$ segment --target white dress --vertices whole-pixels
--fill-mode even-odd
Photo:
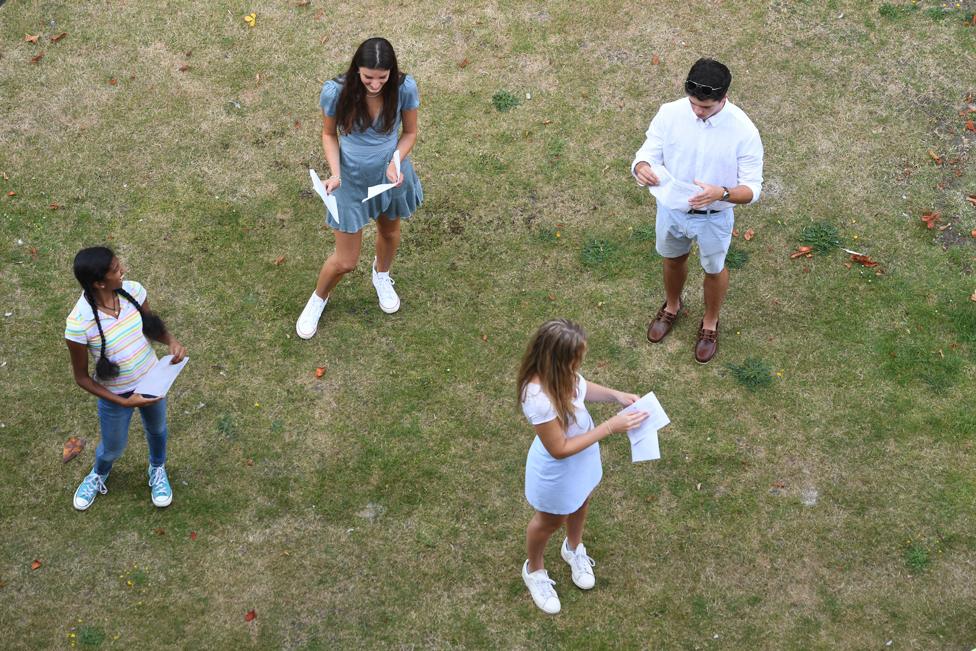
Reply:
[[[561,459],[553,458],[536,435],[527,456],[525,478],[525,493],[527,501],[538,511],[559,515],[571,514],[580,508],[602,478],[602,468],[599,445],[595,443],[574,455]],[[556,419],[556,413],[550,400],[538,383],[528,383],[522,405],[525,416],[532,425],[542,424]],[[577,374],[578,380],[573,402],[575,421],[571,422],[566,433],[567,438],[573,438],[594,428],[593,421],[584,404],[586,392],[586,380]]]

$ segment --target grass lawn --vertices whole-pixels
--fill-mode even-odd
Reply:
[[[976,646],[976,236],[974,144],[976,5],[848,0],[644,2],[308,2],[24,0],[0,5],[0,647],[13,648],[568,648],[969,649]],[[702,307],[700,270],[693,258],[684,318],[661,346],[647,344],[643,329],[663,298],[660,260],[654,252],[653,199],[634,185],[628,167],[659,104],[679,97],[685,72],[703,54],[727,62],[735,76],[731,97],[757,124],[766,148],[764,198],[738,210],[732,276],[717,360],[699,367],[691,355]],[[607,439],[585,540],[596,564],[597,588],[585,594],[573,587],[554,540],[546,559],[564,608],[551,618],[534,608],[519,576],[530,509],[522,496],[524,459],[533,435],[514,399],[514,373],[528,337],[543,320],[560,315],[580,321],[591,335],[585,377],[636,393],[655,390],[674,422],[661,433],[662,460],[633,466],[624,436]],[[426,201],[408,225],[393,271],[404,307],[392,317],[379,312],[368,276],[375,228],[368,228],[359,269],[339,285],[314,340],[297,340],[293,326],[333,241],[306,170],[325,171],[317,99],[323,81],[344,69],[358,42],[377,33],[389,37],[421,90],[420,135],[414,158]],[[80,293],[69,266],[78,248],[101,243],[114,247],[190,354],[191,362],[170,395],[169,471],[176,499],[165,511],[150,505],[141,425],[133,423],[130,449],[115,465],[105,494],[84,514],[71,508],[71,494],[90,466],[98,436],[94,398],[74,386],[62,336],[65,317]],[[61,445],[71,435],[90,441],[79,459],[61,464]],[[877,268],[853,263],[837,244],[877,260]],[[823,245],[811,258],[789,256],[808,241]],[[921,215],[939,211],[930,230]],[[614,412],[596,405],[598,422]]]

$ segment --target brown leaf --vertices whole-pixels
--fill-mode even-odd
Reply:
[[[551,293],[547,295],[548,300],[553,301],[557,300],[556,299],[555,295]]]
[[[38,251],[36,247],[34,246],[30,246],[28,250],[28,252],[32,259],[36,260],[38,256]]]
[[[302,125],[300,121],[299,120],[295,120],[293,125],[296,130],[300,129]]]
[[[543,125],[547,125],[552,124],[553,121],[550,119],[544,119],[542,123]]]
[[[484,342],[486,342],[488,341],[488,337],[486,334],[482,334],[481,336],[481,340]]]
[[[253,466],[254,464],[254,463],[253,459],[250,459],[250,458],[245,461],[245,465],[249,466]]]
[[[972,204],[974,208],[975,206],[976,208],[976,195],[967,195],[965,200]]]
[[[52,202],[51,204],[50,202],[49,209],[52,210],[58,210],[62,208],[62,206],[56,202]]]
[[[42,51],[30,59],[30,63],[35,64],[39,63],[40,61],[44,56],[44,52]]]
[[[972,120],[968,120],[965,125],[965,129],[972,132],[976,132],[976,123]]]
[[[165,529],[161,528],[156,528],[153,532],[158,536],[162,536],[166,534]]]
[[[16,196],[17,193],[14,191],[8,191],[7,194],[8,197],[12,197]]]
[[[928,149],[928,156],[938,165],[942,165],[942,158],[931,149]]]
[[[976,229],[973,229],[971,232],[971,236],[974,238],[976,238]]]
[[[253,621],[256,617],[256,613],[254,609],[248,611],[247,612],[244,617],[245,622],[249,622]]]
[[[179,66],[178,70],[181,72],[185,72],[190,70],[191,66],[188,64],[184,64],[180,66]]]
[[[858,263],[866,267],[876,267],[879,263],[873,260],[867,255],[856,254],[852,254],[850,259],[854,262]]]
[[[660,58],[657,54],[653,54],[651,60],[651,64],[654,65],[658,65],[660,62]]]
[[[41,561],[35,558],[31,564],[31,570],[35,571],[41,567],[42,565]]]
[[[189,535],[190,540],[193,541],[197,540],[197,534],[195,531],[191,531]]]
[[[184,56],[189,59],[192,55],[193,51],[192,49],[184,52]]]
[[[471,63],[469,59],[466,57],[458,63],[458,68],[463,69],[467,67]]]
[[[805,256],[811,255],[813,248],[812,246],[799,246],[790,256],[791,260]]]
[[[849,270],[852,268],[852,264],[848,262],[849,263],[844,263],[844,267]]]
[[[920,219],[925,223],[928,229],[933,229],[936,222],[940,221],[941,217],[940,212],[935,211],[923,214]]]
[[[40,34],[32,35],[28,33],[24,37],[24,41],[30,43],[37,44]]]
[[[749,228],[744,234],[743,237],[744,240],[748,241],[752,240],[755,234],[753,229]]]
[[[326,369],[325,367],[317,367],[315,371],[315,377],[317,378],[321,378],[325,375]]]
[[[108,80],[109,85],[114,86],[116,86],[118,82],[119,81],[115,78],[110,78],[109,82]]]
[[[50,38],[51,42],[55,43],[58,42],[67,36],[69,34],[66,32],[62,32]]]
[[[279,266],[284,263],[286,259],[286,255],[279,255],[274,259],[273,263],[275,266]]]

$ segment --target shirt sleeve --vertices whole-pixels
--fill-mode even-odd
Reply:
[[[763,176],[763,162],[764,150],[758,130],[753,130],[751,135],[741,146],[737,160],[737,176],[738,184],[748,186],[752,191],[753,195],[750,204],[758,202],[762,188]]]
[[[67,317],[64,336],[67,340],[81,344],[87,345],[87,325],[79,313],[75,310]]]
[[[400,101],[400,111],[415,110],[420,106],[419,91],[416,82],[412,76],[407,75],[401,85],[399,93]]]
[[[328,80],[325,83],[320,94],[320,106],[324,114],[330,117],[335,117],[336,113],[336,107],[340,90],[339,84],[333,80]]]
[[[123,288],[138,302],[140,306],[147,300],[147,292],[144,287],[140,283],[133,281],[123,281]]]
[[[652,120],[646,132],[646,137],[645,141],[636,154],[631,166],[632,175],[636,176],[635,168],[641,162],[646,162],[652,165],[659,165],[663,164],[663,154],[664,136],[666,132],[665,119],[660,108],[658,112]]]
[[[541,389],[537,387],[531,387],[526,390],[525,398],[522,403],[523,413],[532,425],[537,425],[555,420],[556,418],[556,413],[549,399]]]

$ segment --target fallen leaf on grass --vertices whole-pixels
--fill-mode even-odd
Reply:
[[[550,293],[550,294],[547,295],[548,300],[553,301],[557,300],[556,299],[555,295],[554,295]]]
[[[191,531],[189,535],[189,537],[191,541],[195,541],[197,538],[197,534],[195,531]]]
[[[42,565],[41,561],[35,558],[31,564],[31,570],[35,571],[41,567]]]
[[[922,215],[920,219],[925,223],[928,229],[933,229],[936,222],[940,221],[941,216],[940,212],[930,212]]]
[[[58,42],[67,36],[69,34],[66,32],[62,32],[50,38],[51,42],[55,43]]]
[[[248,459],[245,461],[245,465],[249,466],[249,467],[254,465],[254,463],[253,459]]]
[[[805,256],[812,256],[813,246],[800,246],[790,255],[790,259],[796,259]]]
[[[62,208],[62,206],[55,202],[53,202],[49,204],[49,209],[52,210],[58,210]]]
[[[116,86],[118,82],[119,81],[115,78],[110,78],[108,82],[110,86]]]
[[[965,125],[965,129],[972,132],[976,132],[976,123],[972,120],[968,120]]]
[[[326,368],[324,367],[317,367],[315,371],[315,377],[318,378],[322,378],[326,372]]]
[[[14,191],[8,191],[7,194],[8,197],[12,197],[16,196],[16,192]]]
[[[942,159],[934,150],[930,149],[928,152],[928,156],[938,165],[942,165]]]
[[[35,64],[37,64],[43,58],[45,53],[42,51],[30,59],[30,63]]]
[[[254,609],[248,611],[247,612],[244,617],[245,622],[249,622],[253,621],[256,617],[256,613]]]
[[[856,254],[851,255],[851,260],[862,265],[866,267],[876,267],[879,263],[873,260],[868,255]]]
[[[744,240],[749,241],[753,238],[755,234],[753,229],[750,228],[744,233],[743,238]]]
[[[293,125],[296,130],[300,129],[301,127],[302,126],[300,121],[299,120],[295,120]]]
[[[275,266],[279,266],[284,263],[286,259],[286,255],[279,255],[274,259],[273,263]]]
[[[153,532],[158,536],[162,536],[166,534],[165,529],[161,528],[156,528]]]
[[[654,65],[658,65],[660,62],[660,58],[657,54],[653,54],[651,60],[651,64]]]
[[[976,229],[975,229],[971,231],[971,236],[974,238],[976,238]]]
[[[848,262],[849,263],[844,263],[844,267],[849,270],[852,268],[852,264]]]
[[[72,436],[67,439],[64,444],[62,458],[63,463],[66,463],[79,455],[84,449],[86,445],[86,439]]]
[[[33,260],[36,260],[38,256],[38,251],[36,247],[33,246],[29,247],[28,252],[30,256]]]
[[[184,65],[179,66],[178,71],[183,72],[189,71],[192,67],[188,64],[182,64]]]
[[[28,33],[24,37],[24,41],[30,43],[37,44],[40,34],[32,35]]]
[[[244,22],[248,24],[249,27],[254,28],[256,25],[256,14],[257,13],[253,12],[243,17]]]
[[[974,208],[975,206],[976,208],[976,195],[967,195],[965,200],[972,204]]]
[[[458,68],[463,69],[467,67],[470,63],[470,61],[466,56],[464,59],[457,63],[458,67]]]
[[[302,0],[298,2],[297,2],[295,6],[298,7],[306,7],[310,5],[310,0]]]

